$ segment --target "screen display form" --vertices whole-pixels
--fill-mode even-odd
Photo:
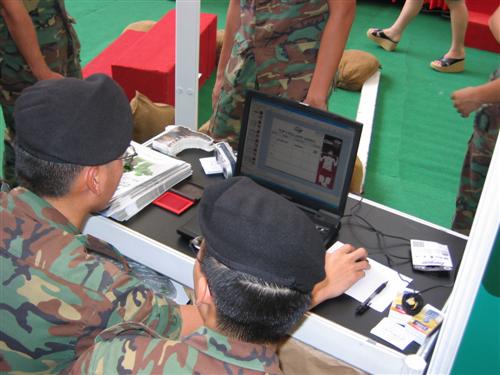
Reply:
[[[266,185],[298,194],[310,200],[318,201],[332,209],[338,207],[347,183],[349,163],[357,149],[356,130],[351,123],[342,123],[342,117],[323,116],[306,108],[289,108],[284,103],[270,101],[259,97],[253,97],[249,109],[244,137],[244,144],[240,145],[241,159],[240,174],[249,176]]]

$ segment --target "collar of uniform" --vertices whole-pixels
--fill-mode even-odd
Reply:
[[[206,327],[202,327],[193,333],[187,336],[183,340],[184,343],[195,348],[206,355],[236,366],[262,372],[273,373],[280,373],[279,362],[276,352],[265,345],[248,343],[229,338]]]
[[[43,221],[49,222],[51,225],[56,227],[71,234],[80,234],[80,231],[72,224],[68,220],[65,216],[44,199],[38,196],[27,189],[21,187],[17,187],[8,194],[16,201],[16,207],[22,210],[25,215],[38,222]],[[24,205],[19,204],[19,202],[24,202]]]

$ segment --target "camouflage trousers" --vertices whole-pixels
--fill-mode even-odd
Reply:
[[[11,53],[4,52],[0,58],[0,104],[2,108],[5,124],[3,166],[3,174],[4,178],[12,187],[16,185],[15,180],[15,159],[13,143],[15,135],[14,110],[14,106],[17,99],[21,94],[24,89],[34,84],[38,81],[31,72],[28,66],[19,64],[19,60],[24,62],[16,49],[15,53]],[[47,45],[42,45],[41,49],[49,68],[53,71],[68,77],[82,78],[79,53],[75,51],[68,38],[62,38],[56,43],[47,43]]]
[[[459,189],[456,201],[456,210],[454,219],[452,225],[452,229],[461,233],[468,235],[472,225],[493,153],[498,135],[500,123],[500,104],[496,104],[487,106],[477,112],[474,124],[474,130],[468,144],[468,149],[463,164]]]
[[[217,140],[226,140],[235,150],[238,145],[241,123],[241,116],[242,116],[246,92],[247,89],[257,89],[255,75],[255,59],[251,58],[239,73],[238,78],[243,80],[243,82],[234,83],[235,77],[228,79],[227,74],[212,116],[210,120],[209,130],[208,134]]]

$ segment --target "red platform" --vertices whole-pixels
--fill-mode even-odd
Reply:
[[[153,101],[174,105],[175,97],[175,11],[171,10],[147,32],[127,31],[121,35],[95,58],[82,69],[84,77],[97,73],[102,73],[110,75],[122,86],[129,99],[133,98],[137,89]],[[201,75],[199,83],[201,87],[209,77],[216,65],[216,48],[217,16],[210,14],[200,14],[200,36],[199,71]]]
[[[175,11],[170,11],[146,33],[143,38],[138,40],[120,56],[116,62],[112,64],[112,76],[124,89],[130,100],[137,90],[144,94],[153,101],[174,105],[175,95]],[[216,64],[216,43],[217,19],[215,15],[209,14],[201,14],[200,25],[200,38],[199,69],[201,74],[200,87],[208,79]]]
[[[466,2],[469,12],[469,20],[465,40],[465,46],[500,53],[500,44],[496,41],[491,32],[488,25],[488,21],[490,17],[499,5],[498,0],[467,0]]]
[[[121,55],[123,53],[138,40],[143,37],[145,33],[131,30],[127,30],[107,47],[96,57],[93,60],[86,64],[82,71],[84,78],[96,73],[103,73],[111,77],[112,75],[112,71],[111,67],[112,63],[117,61]]]

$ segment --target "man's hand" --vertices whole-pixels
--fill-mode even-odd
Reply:
[[[4,20],[7,27],[18,49],[30,68],[37,80],[41,80],[59,78],[64,78],[61,74],[53,72],[47,65],[39,44],[36,30],[30,15],[24,5],[22,1],[8,0],[0,0],[0,13]]]
[[[461,89],[454,92],[451,97],[454,106],[461,115],[463,117],[469,117],[470,113],[477,110],[482,104],[478,97],[477,88],[475,87],[468,87]]]
[[[325,268],[326,276],[324,280],[315,285],[312,294],[312,307],[328,299],[339,296],[365,275],[365,271],[370,268],[367,258],[367,251],[363,248],[356,249],[352,246],[347,244],[332,253],[326,253],[325,258]]]
[[[33,73],[37,79],[38,80],[56,79],[60,79],[64,78],[64,76],[58,73],[51,70],[47,67],[45,68],[39,70],[41,71],[37,71],[33,70]]]
[[[309,90],[308,94],[303,102],[315,108],[321,109],[323,110],[327,110],[327,106],[326,99],[318,96],[316,96]]]

